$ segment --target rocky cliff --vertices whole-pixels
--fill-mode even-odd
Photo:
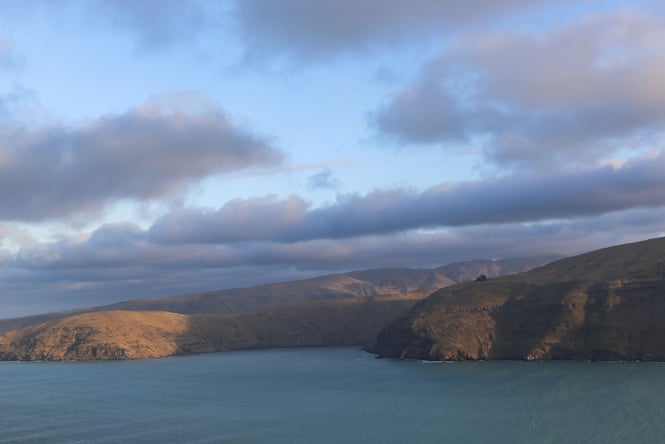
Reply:
[[[562,260],[532,271],[512,276],[462,284],[440,290],[419,303],[404,317],[396,321],[381,332],[373,349],[379,356],[436,360],[523,359],[632,360],[665,360],[665,237],[652,240],[614,247]]]

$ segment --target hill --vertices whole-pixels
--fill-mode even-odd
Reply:
[[[523,271],[556,260],[555,256],[541,256],[531,258],[491,260],[477,260],[450,264],[446,266],[433,269],[386,268],[329,275],[303,280],[284,282],[253,287],[223,290],[180,296],[149,299],[136,299],[110,305],[36,315],[13,319],[0,320],[0,334],[19,328],[23,328],[80,314],[102,311],[164,311],[183,314],[223,314],[246,313],[274,306],[317,300],[338,299],[388,295],[417,291],[431,291],[460,282],[475,279],[480,273],[492,277]]]
[[[477,282],[471,282],[441,289],[419,303],[406,315],[383,330],[372,348],[379,356],[436,360],[521,359],[638,360],[665,360],[665,237],[613,247],[561,260],[525,273]]]
[[[77,315],[10,332],[0,337],[0,360],[92,360],[154,358],[182,354],[258,348],[341,345],[368,345],[375,339],[378,332],[388,323],[406,312],[419,299],[427,293],[412,293],[397,296],[375,296],[364,298],[314,301],[274,307],[249,313],[229,315],[212,314],[204,315],[188,315],[166,312],[144,311],[103,311]]]

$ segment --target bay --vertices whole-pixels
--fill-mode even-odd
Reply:
[[[0,363],[0,442],[15,443],[47,442],[114,443],[118,442],[259,443],[574,443],[665,442],[665,365],[657,363],[507,362],[430,363],[379,359],[354,348],[305,348],[221,353],[151,360],[100,362],[35,363]]]

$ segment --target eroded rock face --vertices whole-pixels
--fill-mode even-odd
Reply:
[[[437,360],[524,359],[629,360],[665,360],[665,242],[662,238],[611,248],[558,262],[534,271],[511,277],[463,284],[443,289],[416,305],[410,313],[381,332],[372,350],[382,357],[411,358]]]

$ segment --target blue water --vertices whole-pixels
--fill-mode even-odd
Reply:
[[[411,361],[380,360],[352,348],[316,348],[237,352],[141,361],[53,363],[0,363],[0,443],[50,442],[113,443],[119,442],[302,443],[590,443],[665,442],[665,365],[652,363],[497,362],[433,364]]]

